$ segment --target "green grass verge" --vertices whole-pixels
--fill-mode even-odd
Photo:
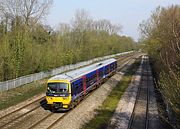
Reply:
[[[36,95],[43,93],[45,93],[46,89],[45,82],[46,84],[47,79],[43,79],[43,80],[38,81],[28,84],[24,85],[14,89],[7,91],[0,92],[0,110],[4,109],[17,104],[26,100]]]
[[[85,124],[82,128],[83,129],[103,129],[107,128],[109,120],[110,120],[113,115],[114,112],[121,97],[131,81],[132,77],[135,73],[140,63],[140,62],[139,58],[129,69],[125,75],[123,76],[122,80],[118,83],[116,87],[114,87],[110,94],[103,103],[101,107],[97,110],[96,109],[97,114],[89,123]]]

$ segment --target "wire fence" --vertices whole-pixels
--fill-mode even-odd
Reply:
[[[52,76],[59,74],[66,71],[75,69],[92,63],[94,62],[103,60],[117,56],[128,54],[134,52],[132,51],[127,51],[129,52],[125,52],[112,55],[101,57],[96,58],[86,61],[81,62],[74,64],[67,65],[47,71],[46,72],[44,71],[37,73],[24,76],[14,79],[2,82],[0,82],[0,92],[9,90],[26,84],[36,81]]]

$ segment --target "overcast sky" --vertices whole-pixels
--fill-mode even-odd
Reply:
[[[113,23],[121,24],[123,27],[122,33],[120,34],[130,36],[135,40],[137,41],[139,37],[138,28],[139,22],[140,24],[142,20],[145,20],[150,17],[151,13],[156,7],[160,5],[161,6],[166,7],[173,4],[177,4],[180,5],[180,0],[54,0],[54,2],[51,8],[47,17],[47,21],[46,23],[55,29],[57,27],[59,23],[70,23],[70,22],[74,15],[77,9],[84,9],[89,12],[91,16],[95,19],[107,19],[111,21]]]

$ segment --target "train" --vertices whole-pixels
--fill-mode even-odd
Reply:
[[[95,89],[101,85],[105,80],[116,73],[117,65],[117,60],[113,58],[95,63],[85,67],[68,72],[62,74],[56,75],[48,79],[46,86],[47,88],[46,93],[46,97],[47,105],[54,111],[65,111],[69,110],[73,108],[91,91]]]

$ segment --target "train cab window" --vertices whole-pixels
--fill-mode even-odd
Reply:
[[[68,84],[66,83],[48,83],[47,88],[48,92],[55,93],[60,93],[58,92],[63,93],[67,93],[68,91]]]

